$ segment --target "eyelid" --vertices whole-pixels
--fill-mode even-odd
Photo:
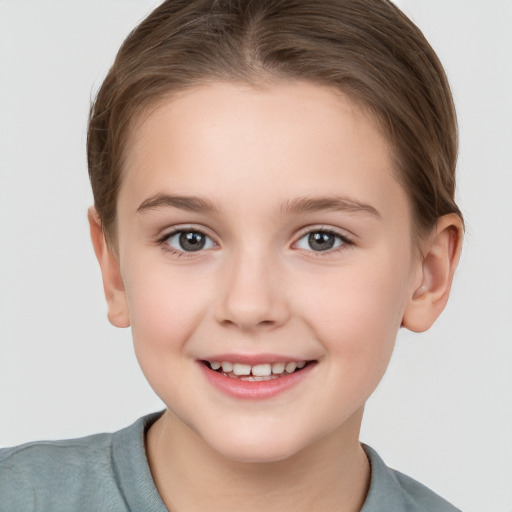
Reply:
[[[345,229],[340,228],[330,225],[322,224],[317,225],[309,225],[305,227],[300,229],[296,237],[297,240],[307,234],[315,232],[323,232],[330,233],[334,235],[338,236],[348,242],[353,242],[356,236],[352,234]]]
[[[170,226],[160,230],[158,234],[154,237],[156,242],[162,242],[174,234],[181,232],[187,231],[198,232],[214,240],[217,245],[218,243],[216,240],[217,237],[213,234],[210,229],[205,226],[197,224],[179,224]]]
[[[216,237],[211,234],[208,228],[202,226],[187,224],[173,226],[165,230],[155,238],[155,243],[160,246],[166,251],[178,256],[192,257],[211,249],[212,248],[200,249],[196,251],[186,251],[177,249],[166,243],[170,238],[180,233],[187,232],[192,232],[199,233],[211,240],[217,249],[221,245],[216,241]]]
[[[322,225],[317,226],[309,226],[300,230],[300,231],[292,245],[293,249],[304,237],[313,233],[327,233],[340,239],[342,243],[336,247],[323,251],[314,251],[313,249],[309,250],[297,248],[298,250],[302,250],[315,256],[321,256],[335,253],[355,245],[354,241],[352,236],[347,234],[346,231],[341,232],[342,230],[330,226]]]

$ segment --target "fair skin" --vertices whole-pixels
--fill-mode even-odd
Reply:
[[[128,142],[125,168],[118,200],[116,251],[105,242],[94,208],[89,215],[93,242],[102,271],[110,321],[118,327],[132,327],[136,355],[147,380],[169,409],[147,432],[148,461],[158,490],[167,507],[174,512],[236,510],[357,512],[368,491],[370,467],[358,440],[364,405],[386,370],[400,325],[419,332],[429,328],[445,306],[460,249],[462,224],[456,215],[442,216],[433,232],[420,241],[413,240],[410,206],[406,192],[395,179],[389,145],[373,119],[338,91],[306,83],[294,82],[252,87],[220,83],[190,89],[162,102],[135,125]],[[210,368],[212,361],[238,363],[308,363],[296,373],[236,387],[239,377]],[[269,383],[289,383],[274,390]]]

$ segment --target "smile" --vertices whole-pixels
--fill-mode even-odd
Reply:
[[[199,367],[207,381],[217,390],[224,394],[236,399],[249,400],[263,400],[275,397],[298,385],[312,374],[318,364],[318,360],[295,360],[267,362],[260,355],[255,362],[242,357],[236,362],[229,357],[222,357],[222,360],[198,360]]]
[[[300,361],[281,362],[271,363],[265,363],[252,365],[240,363],[236,363],[227,361],[204,361],[205,364],[212,370],[231,378],[254,382],[261,381],[266,381],[276,379],[286,375],[294,373],[304,368],[308,363],[302,360]]]

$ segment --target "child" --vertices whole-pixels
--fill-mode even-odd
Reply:
[[[96,510],[215,511],[219,510],[374,511],[457,510],[421,484],[386,467],[375,451],[358,440],[364,405],[384,373],[400,326],[419,332],[428,329],[445,307],[461,246],[463,222],[454,198],[457,141],[455,116],[449,88],[440,63],[420,31],[387,0],[172,0],[163,3],[127,38],[94,103],[89,123],[88,160],[95,205],[89,212],[92,241],[101,268],[110,322],[119,327],[131,326],[136,354],[146,378],[168,408],[118,432],[69,441],[31,444],[0,451],[0,510]]]

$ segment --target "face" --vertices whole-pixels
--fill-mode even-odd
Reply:
[[[163,102],[137,125],[131,136],[118,203],[118,250],[126,312],[131,323],[136,354],[146,377],[177,422],[188,427],[218,453],[237,460],[256,461],[280,460],[307,449],[322,439],[357,434],[364,404],[385,372],[405,310],[418,285],[419,265],[413,245],[408,197],[393,175],[391,152],[375,121],[344,96],[327,88],[299,82],[252,88],[219,83],[190,90]]]

